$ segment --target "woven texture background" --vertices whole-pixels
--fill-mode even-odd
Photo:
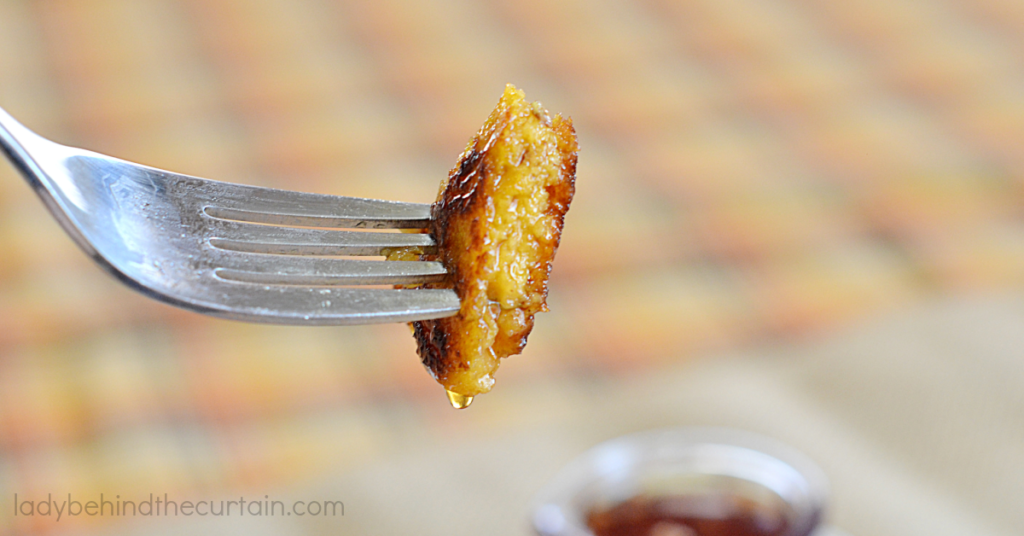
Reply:
[[[165,169],[222,180],[313,192],[426,202],[509,81],[553,111],[572,116],[581,142],[576,195],[551,280],[550,312],[540,317],[525,353],[504,363],[495,390],[466,412],[452,412],[441,390],[419,365],[406,326],[287,328],[226,322],[179,311],[127,290],[92,264],[63,233],[11,166],[0,165],[0,502],[17,493],[224,493],[298,484],[322,471],[363,464],[414,446],[402,438],[485,433],[498,427],[528,427],[530,413],[500,396],[501,386],[590,376],[597,383],[712,353],[813,336],[936,294],[1024,289],[1024,4],[1012,0],[880,1],[852,2],[721,0],[409,1],[245,0],[0,0],[0,105],[32,129],[55,140]],[[43,535],[110,520],[81,518],[59,526],[46,519],[14,519],[0,506],[0,526]],[[540,403],[530,411],[556,411]]]

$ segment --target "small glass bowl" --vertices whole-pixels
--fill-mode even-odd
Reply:
[[[606,508],[642,494],[653,496],[684,494],[689,496],[738,494],[763,504],[777,503],[788,510],[789,529],[785,536],[809,536],[822,521],[828,493],[825,475],[812,461],[798,451],[769,438],[743,431],[711,428],[674,428],[637,433],[608,441],[589,450],[568,464],[537,496],[532,511],[532,526],[539,536],[594,536],[586,522],[587,514],[597,508]]]

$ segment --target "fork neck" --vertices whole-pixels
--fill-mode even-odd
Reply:
[[[0,147],[8,158],[18,169],[27,180],[33,183],[41,170],[29,152],[29,145],[36,144],[43,139],[9,115],[4,109],[0,107]]]

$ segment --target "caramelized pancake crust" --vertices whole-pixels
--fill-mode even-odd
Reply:
[[[413,323],[419,356],[435,378],[449,391],[470,397],[490,390],[500,359],[521,352],[532,329],[536,312],[546,311],[547,280],[560,239],[564,218],[573,195],[577,157],[576,135],[570,119],[551,115],[537,103],[526,103],[523,92],[509,85],[497,106],[441,186],[440,194],[432,209],[432,233],[438,245],[437,255],[423,255],[423,260],[441,260],[450,275],[448,282],[428,286],[453,286],[463,305],[456,316]],[[390,258],[409,258],[410,251],[393,253]]]

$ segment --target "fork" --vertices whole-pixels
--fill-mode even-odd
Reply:
[[[177,174],[54,143],[30,131],[0,108],[0,146],[71,238],[97,263],[127,285],[148,296],[196,312],[242,321],[302,325],[336,325],[408,321],[451,316],[459,309],[459,301],[453,289],[382,289],[380,285],[410,285],[444,280],[446,270],[439,262],[348,259],[352,256],[379,256],[390,248],[417,247],[427,252],[436,246],[428,233],[396,232],[392,229],[425,229],[430,221],[430,205],[295,192],[214,181]]]

